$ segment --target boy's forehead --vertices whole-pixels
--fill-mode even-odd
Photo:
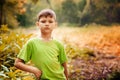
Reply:
[[[47,17],[49,16],[56,19],[56,15],[54,11],[50,9],[45,9],[41,11],[40,11],[38,15],[38,19],[39,19],[44,16]]]

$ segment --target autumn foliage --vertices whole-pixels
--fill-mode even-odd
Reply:
[[[70,28],[72,29],[65,27],[63,28],[67,31],[63,32],[65,31],[61,31],[64,29],[60,29],[60,30],[54,34],[57,34],[56,37],[62,40],[66,43],[70,45],[75,48],[81,49],[82,48],[87,48],[94,51],[94,52],[97,57],[97,53],[99,54],[98,56],[120,56],[120,29],[119,31],[120,27],[120,26],[113,26],[109,27],[96,25],[90,25],[92,26],[88,25],[90,26],[85,26],[82,28]],[[62,34],[63,37],[61,37],[59,36]],[[60,34],[58,33],[62,33]]]

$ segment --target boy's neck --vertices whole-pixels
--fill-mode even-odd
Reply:
[[[52,38],[51,34],[41,34],[41,37],[40,38],[45,41],[49,41],[53,39]]]

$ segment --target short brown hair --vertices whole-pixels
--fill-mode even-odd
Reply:
[[[50,9],[44,9],[40,11],[37,17],[37,20],[38,22],[41,16],[47,16],[45,17],[49,16],[54,17],[55,21],[56,19],[56,15],[54,11]]]

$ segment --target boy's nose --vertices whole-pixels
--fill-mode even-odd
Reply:
[[[48,23],[47,21],[45,25],[49,25],[49,21]]]

